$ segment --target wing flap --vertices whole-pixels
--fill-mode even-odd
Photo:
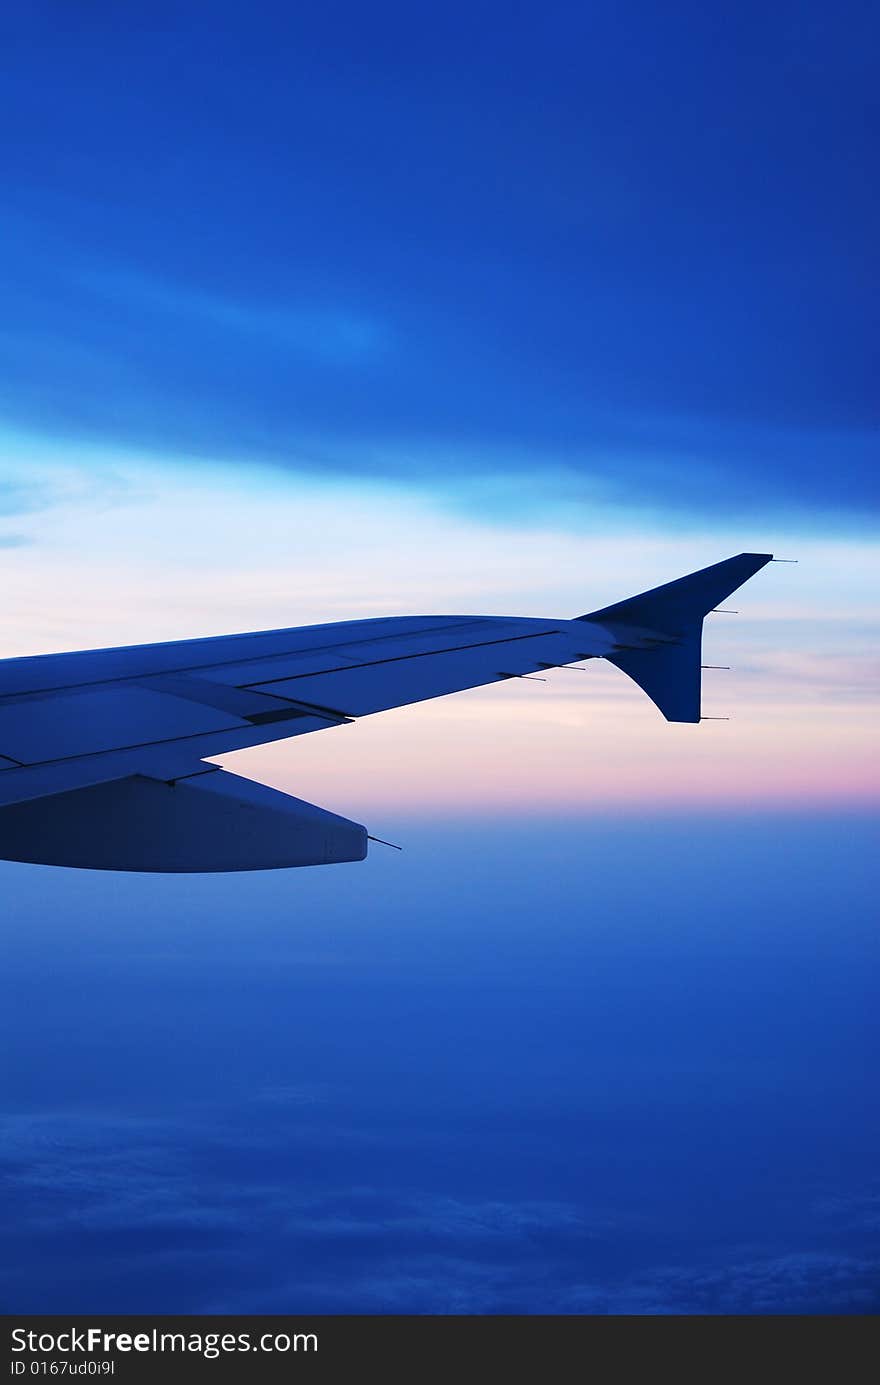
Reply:
[[[27,802],[95,785],[111,782],[130,775],[145,775],[165,782],[215,770],[216,766],[205,764],[185,743],[183,747],[153,747],[146,749],[126,750],[29,766],[16,765],[0,774],[0,808]]]
[[[163,693],[128,683],[7,702],[0,705],[0,753],[23,764],[32,764],[175,739],[206,732],[228,730],[243,725],[243,718],[224,710],[195,703],[170,693]]]

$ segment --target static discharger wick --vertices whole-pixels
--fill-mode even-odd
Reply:
[[[368,840],[380,844],[385,845],[391,848],[399,851],[403,850],[402,846],[390,842],[383,839],[380,839],[372,835],[368,834]]]
[[[540,662],[538,666],[550,670],[554,670],[559,669],[565,671],[588,671],[584,668],[576,664],[562,664],[556,665],[544,662]]]

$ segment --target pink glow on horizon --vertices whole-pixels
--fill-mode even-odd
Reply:
[[[226,767],[351,816],[386,808],[432,814],[492,812],[522,816],[556,810],[592,812],[607,807],[717,806],[798,807],[852,804],[866,806],[880,802],[877,771],[880,760],[874,707],[858,699],[844,709],[832,700],[802,703],[769,699],[780,686],[763,686],[764,701],[731,689],[724,702],[732,720],[692,726],[670,725],[616,670],[591,670],[583,676],[583,693],[553,692],[543,685],[486,689],[373,717],[352,726],[223,758]]]

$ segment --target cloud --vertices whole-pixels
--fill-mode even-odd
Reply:
[[[207,1184],[189,1175],[190,1156],[196,1148],[262,1148],[264,1153],[283,1148],[284,1126],[265,1141],[216,1124],[179,1127],[173,1121],[97,1118],[60,1113],[42,1116],[8,1116],[0,1119],[0,1135],[7,1181],[24,1193],[37,1191],[75,1198],[61,1219],[88,1228],[136,1229],[152,1225],[189,1224],[222,1227],[270,1225],[283,1234],[370,1238],[391,1234],[417,1240],[426,1236],[462,1240],[517,1240],[538,1231],[582,1232],[587,1224],[571,1204],[549,1201],[472,1200],[390,1193],[368,1187],[306,1193],[271,1179],[244,1186],[236,1179],[215,1174]],[[294,1128],[296,1143],[329,1146],[342,1134],[332,1119],[323,1124]],[[46,1229],[60,1224],[56,1210],[47,1221],[44,1207],[34,1206],[34,1225]],[[367,1143],[388,1138],[368,1129],[356,1132],[356,1138]]]
[[[526,1241],[534,1235],[574,1235],[580,1237],[609,1229],[601,1218],[589,1219],[571,1204],[548,1200],[514,1201],[397,1195],[365,1189],[339,1191],[331,1198],[321,1198],[308,1205],[295,1207],[285,1226],[290,1232],[317,1234],[323,1237],[393,1238],[398,1244],[409,1242],[419,1246],[426,1240],[449,1240],[459,1244]]]
[[[503,1260],[527,1254],[532,1243],[603,1234],[601,1219],[591,1226],[573,1205],[554,1201],[457,1198],[328,1183],[312,1191],[286,1169],[301,1143],[277,1131],[258,1159],[264,1172],[242,1178],[229,1154],[239,1148],[240,1132],[215,1124],[195,1128],[165,1121],[100,1119],[62,1113],[2,1119],[3,1182],[16,1210],[5,1219],[17,1243],[44,1261],[72,1232],[77,1238],[77,1273],[84,1284],[98,1274],[92,1305],[108,1310],[125,1294],[126,1270],[110,1284],[101,1259],[112,1244],[114,1264],[138,1265],[149,1277],[151,1301],[171,1311],[272,1311],[273,1305],[301,1302],[385,1311],[389,1305],[408,1311],[430,1301],[438,1310],[481,1302],[462,1283],[487,1277],[474,1266],[491,1247],[491,1279],[504,1279]],[[288,1287],[278,1267],[293,1262],[317,1267]],[[193,1286],[187,1267],[198,1261],[206,1243],[211,1245],[212,1273],[203,1266]],[[21,1263],[5,1289],[6,1302],[21,1302]],[[338,1149],[338,1133],[331,1123],[320,1131],[318,1144],[328,1151]],[[71,1303],[81,1289],[54,1289],[56,1303]],[[363,1257],[376,1265],[371,1288],[364,1280]],[[333,1283],[324,1284],[322,1276],[329,1257],[334,1263]],[[455,1287],[442,1280],[458,1264]],[[408,1266],[391,1274],[388,1263]]]
[[[231,339],[253,337],[269,347],[282,347],[302,357],[313,357],[327,364],[346,365],[388,353],[393,337],[388,326],[370,316],[331,307],[247,301],[224,294],[200,291],[187,284],[177,283],[133,271],[104,270],[79,273],[79,283],[92,292],[120,302],[138,312],[160,315],[181,324],[196,323],[224,333]]]
[[[0,516],[18,516],[40,510],[51,500],[44,482],[38,481],[30,482],[19,476],[14,479],[0,479]]]
[[[656,1229],[633,1214],[550,1199],[466,1197],[348,1183],[325,1176],[317,1187],[297,1173],[298,1128],[277,1126],[257,1136],[207,1112],[196,1125],[157,1120],[100,1118],[60,1112],[41,1116],[7,1116],[0,1123],[6,1186],[16,1211],[7,1221],[17,1241],[43,1259],[72,1232],[77,1236],[77,1260],[88,1276],[99,1274],[91,1304],[112,1312],[125,1301],[124,1280],[114,1289],[101,1266],[109,1244],[144,1276],[156,1311],[249,1312],[415,1312],[613,1314],[864,1312],[877,1310],[880,1261],[872,1244],[857,1252],[813,1244],[784,1252],[735,1245],[691,1247],[692,1262],[656,1263]],[[337,1146],[332,1121],[315,1132],[328,1153]],[[819,1206],[839,1222],[840,1202],[832,1197]],[[54,1291],[57,1312],[67,1309],[64,1285]],[[242,1178],[236,1155],[248,1153],[248,1175]],[[843,1197],[849,1207],[862,1202],[854,1193]],[[640,1269],[620,1269],[635,1260]]]
[[[80,451],[68,445],[56,449],[32,436],[0,431],[0,516],[30,521],[32,527],[28,532],[11,536],[16,544],[30,542],[49,512],[72,509],[98,518],[107,507],[120,504],[131,505],[137,502],[139,490],[138,479],[127,472],[110,453],[97,455],[92,451]]]
[[[575,1288],[563,1296],[557,1311],[593,1313],[678,1314],[692,1313],[733,1314],[859,1313],[874,1311],[880,1306],[878,1286],[880,1256],[862,1257],[819,1251],[804,1251],[745,1260],[735,1258],[729,1263],[696,1268],[691,1266],[660,1268],[617,1285],[614,1289],[588,1285]]]
[[[840,1192],[828,1194],[817,1200],[815,1207],[817,1215],[825,1222],[839,1228],[843,1227],[853,1231],[863,1231],[870,1234],[880,1231],[880,1191],[875,1188],[853,1194]]]
[[[546,1254],[533,1257],[526,1271],[513,1257],[506,1263],[474,1257],[421,1252],[407,1257],[397,1270],[379,1265],[366,1274],[355,1272],[343,1280],[310,1276],[239,1297],[220,1298],[210,1312],[312,1312],[517,1314],[526,1313],[613,1315],[875,1313],[880,1305],[878,1286],[879,1259],[813,1252],[771,1256],[701,1268],[657,1268],[632,1277],[611,1273],[605,1282],[568,1287],[572,1266],[559,1264]]]

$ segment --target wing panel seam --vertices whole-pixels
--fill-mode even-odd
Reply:
[[[393,663],[404,662],[450,653],[461,653],[471,650],[511,644],[525,640],[540,638],[562,633],[558,627],[497,640],[483,641],[468,645],[461,645],[396,656],[354,664],[295,674],[287,674],[275,679],[261,679],[251,683],[239,685],[244,688],[259,689],[278,683],[286,683],[301,679],[320,677],[335,673],[354,672]]]

